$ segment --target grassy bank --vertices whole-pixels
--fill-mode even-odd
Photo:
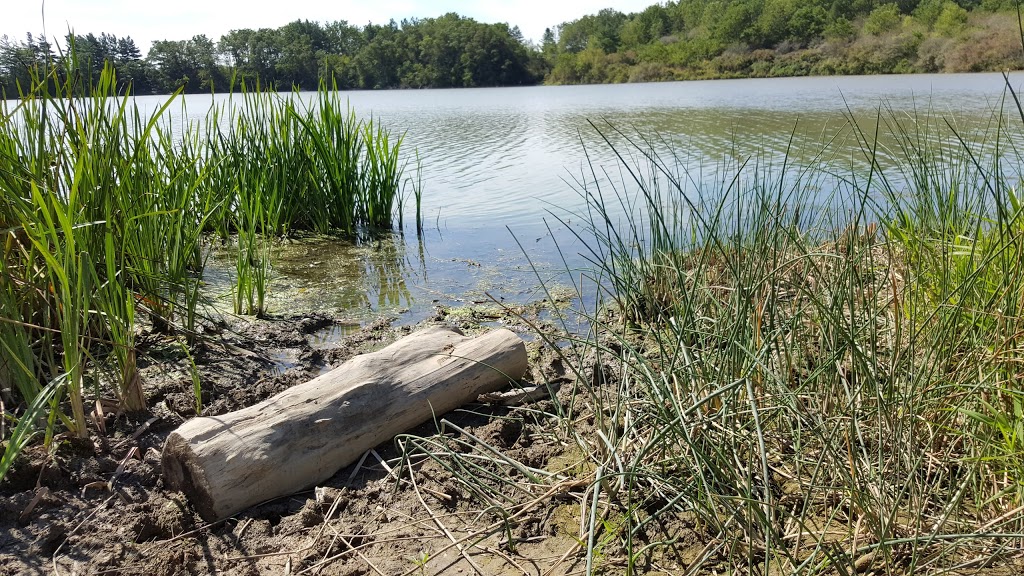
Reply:
[[[130,96],[118,95],[115,75],[107,68],[87,97],[80,97],[79,79],[68,70],[54,68],[39,75],[21,101],[8,101],[0,111],[0,372],[2,400],[21,425],[44,424],[47,441],[63,427],[83,437],[94,405],[113,392],[117,409],[136,410],[146,407],[145,390],[136,370],[136,339],[141,328],[195,336],[207,246],[217,240],[238,250],[234,300],[236,313],[262,314],[274,239],[299,232],[353,236],[403,225],[401,214],[406,185],[400,153],[402,140],[374,120],[359,120],[337,93],[324,85],[311,102],[250,89],[211,109],[203,123],[172,122],[170,109],[183,105],[172,95],[152,114],[143,114]],[[12,441],[5,452],[0,477],[19,445]],[[21,412],[18,406],[32,406],[35,411]],[[412,199],[419,204],[419,187]]]
[[[590,485],[579,510],[588,564],[613,573],[676,569],[681,573],[783,574],[956,573],[1003,564],[1020,555],[1024,538],[1024,390],[1021,386],[1024,328],[1024,209],[1019,191],[1021,158],[1012,144],[1024,125],[1015,94],[1007,92],[1007,111],[981,142],[964,140],[949,124],[894,114],[871,126],[853,126],[865,158],[875,167],[878,131],[889,131],[900,144],[895,168],[859,174],[832,162],[798,168],[754,156],[710,186],[681,170],[664,144],[601,126],[607,143],[620,151],[622,178],[616,185],[594,172],[577,183],[588,205],[588,230],[580,234],[595,268],[580,275],[579,296],[593,331],[562,349],[574,373],[575,394],[557,410],[565,439],[585,456],[579,470]],[[812,196],[822,181],[837,182],[829,199]],[[813,204],[834,207],[806,213]]]

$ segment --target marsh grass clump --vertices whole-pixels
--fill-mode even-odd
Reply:
[[[18,413],[19,439],[5,448],[5,469],[37,423],[45,423],[47,443],[62,424],[76,436],[87,437],[90,406],[111,391],[122,411],[145,409],[146,393],[138,371],[138,336],[144,328],[158,334],[180,333],[193,344],[204,297],[201,288],[209,248],[217,238],[235,244],[238,252],[233,299],[236,314],[264,314],[274,243],[279,236],[305,232],[353,237],[392,227],[403,186],[402,139],[374,120],[360,121],[334,91],[324,84],[311,103],[299,96],[248,90],[211,109],[204,122],[171,123],[168,111],[179,95],[172,95],[152,115],[142,113],[129,93],[119,93],[117,78],[110,67],[87,85],[67,66],[38,69],[18,101],[5,101],[0,108],[0,389],[6,418]]]
[[[689,573],[816,574],[893,573],[942,574],[1006,562],[1019,555],[1024,536],[1024,391],[1020,387],[1024,309],[1024,210],[1018,190],[1020,157],[1012,154],[1021,139],[1001,109],[984,141],[969,138],[953,124],[881,114],[875,127],[865,127],[850,118],[848,129],[871,168],[859,173],[821,155],[812,169],[789,166],[786,153],[754,155],[708,186],[679,168],[666,144],[606,127],[598,129],[619,155],[622,180],[595,171],[576,181],[590,222],[579,235],[593,266],[577,290],[593,332],[571,339],[562,352],[575,375],[575,395],[558,405],[564,435],[587,454],[592,501],[579,514],[588,533],[587,562],[601,564],[600,542],[615,544],[627,574],[672,565]],[[878,159],[881,131],[890,131],[886,166]],[[702,545],[680,554],[687,539]],[[816,190],[835,190],[830,197],[813,196]]]
[[[297,94],[282,94],[262,91],[257,84],[252,91],[243,84],[242,91],[212,109],[203,128],[202,165],[209,168],[209,186],[217,191],[221,203],[215,229],[224,236],[240,229],[277,235],[308,231],[319,234],[340,234],[350,236],[393,227],[405,177],[405,162],[401,156],[402,135],[396,135],[374,118],[360,120],[335,89],[323,83],[314,97],[308,100]]]
[[[0,358],[22,401],[30,403],[48,382],[60,382],[53,407],[66,397],[72,412],[52,411],[50,422],[59,417],[77,436],[87,434],[83,392],[86,381],[109,380],[122,408],[135,411],[145,407],[145,397],[137,374],[135,358],[136,311],[147,314],[154,325],[174,320],[177,306],[190,307],[180,281],[194,272],[202,223],[185,210],[193,199],[179,189],[182,164],[164,164],[154,153],[171,139],[152,119],[144,119],[128,97],[117,95],[115,74],[106,69],[88,96],[80,96],[76,79],[53,70],[39,78],[12,111],[5,110],[0,127],[0,190],[2,194],[3,252],[0,264],[4,290],[1,316],[5,336]]]
[[[202,165],[207,167],[208,189],[216,197],[216,208],[208,228],[228,241],[234,234],[238,252],[233,300],[235,313],[263,314],[273,246],[267,238],[305,232],[359,237],[392,228],[396,214],[398,228],[403,228],[402,211],[405,163],[400,154],[403,136],[396,136],[374,119],[360,120],[335,91],[322,84],[314,99],[306,101],[297,94],[284,96],[260,90],[258,83],[252,92],[243,84],[240,96],[231,98],[213,109],[206,119]],[[420,195],[414,197],[419,212]]]

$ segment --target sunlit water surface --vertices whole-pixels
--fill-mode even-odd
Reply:
[[[281,243],[276,249],[269,309],[282,314],[322,311],[361,321],[380,314],[398,314],[400,321],[414,321],[430,313],[434,305],[487,301],[491,297],[519,302],[541,298],[540,280],[567,283],[586,263],[586,248],[580,240],[581,183],[618,182],[622,175],[618,158],[591,123],[598,126],[628,158],[631,150],[612,126],[634,139],[646,137],[696,181],[712,181],[754,159],[779,166],[785,156],[789,174],[823,159],[841,171],[864,170],[868,164],[850,119],[872,136],[878,118],[910,122],[930,116],[943,128],[947,119],[970,137],[991,133],[1007,93],[1001,74],[761,79],[618,85],[445,90],[361,91],[344,93],[357,115],[375,118],[405,137],[403,148],[410,163],[406,174],[412,176],[416,151],[422,163],[424,236],[411,233],[355,245],[331,239]],[[228,98],[197,95],[170,109],[179,124],[186,119],[201,120],[212,103],[222,103]],[[232,259],[228,254],[213,255],[208,277],[213,294],[230,291]],[[876,157],[883,168],[891,164],[896,144],[882,125]],[[143,109],[154,109],[164,99],[146,96],[137,100]],[[1024,83],[1024,74],[1014,74],[1009,81],[1016,90]]]

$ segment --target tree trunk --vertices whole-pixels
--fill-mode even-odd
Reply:
[[[229,517],[255,504],[307,488],[326,479],[374,447],[422,423],[476,399],[479,394],[496,391],[521,378],[527,369],[527,356],[523,340],[504,328],[471,339],[449,328],[433,327],[407,336],[381,350],[353,358],[332,371],[250,407],[221,416],[193,418],[170,435],[163,449],[162,468],[167,487],[184,491],[204,520],[213,521]]]

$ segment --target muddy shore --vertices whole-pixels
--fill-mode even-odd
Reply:
[[[551,399],[516,407],[471,404],[446,416],[448,420],[528,469],[547,471],[546,483],[534,487],[526,477],[481,489],[488,493],[472,494],[445,459],[446,449],[405,450],[417,458],[401,463],[395,443],[386,443],[360,464],[345,468],[319,487],[257,506],[221,523],[205,524],[182,494],[165,490],[160,473],[160,451],[167,435],[196,412],[193,374],[201,380],[202,415],[211,416],[245,407],[336,367],[354,355],[377,349],[426,324],[451,324],[469,333],[498,325],[513,329],[527,341],[531,360],[529,381],[557,383],[570,380],[558,358],[522,319],[502,311],[438,308],[436,314],[415,326],[394,326],[385,319],[360,328],[318,315],[262,320],[236,320],[206,327],[205,337],[190,357],[176,338],[149,333],[141,339],[145,354],[139,365],[149,394],[149,411],[136,414],[118,414],[112,402],[96,415],[88,441],[59,436],[50,455],[39,442],[23,453],[0,489],[0,574],[230,574],[305,573],[330,574],[508,573],[559,574],[579,570],[578,516],[586,485],[572,478],[571,470],[582,465],[572,449],[558,438]],[[440,434],[432,422],[410,432],[411,436],[442,444],[457,434]],[[519,517],[504,520],[485,504],[496,497]],[[497,467],[514,476],[519,473],[506,463]],[[451,449],[466,451],[464,442]]]

